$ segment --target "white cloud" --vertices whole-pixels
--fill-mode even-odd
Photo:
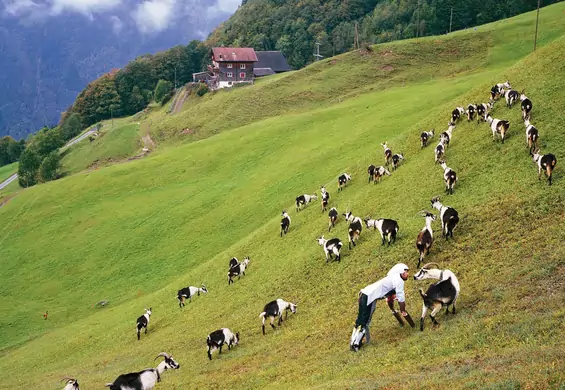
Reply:
[[[112,30],[114,34],[118,35],[122,32],[124,25],[124,24],[121,19],[117,16],[116,17],[115,15],[110,17],[110,21],[112,24]]]
[[[235,12],[241,3],[241,0],[217,0],[216,7],[217,10],[221,12],[227,13],[231,13]]]
[[[173,20],[175,16],[176,0],[148,0],[139,5],[136,10],[131,14],[136,23],[139,30],[143,33],[155,33],[165,30]]]
[[[120,5],[122,0],[50,0],[51,6],[51,13],[55,15],[59,14],[65,11],[72,11],[81,13],[87,15],[96,12],[102,12],[110,10]]]
[[[16,16],[21,16],[19,15],[34,13],[44,6],[42,5],[30,0],[15,0],[11,1],[4,1],[5,8],[5,12],[11,15]]]

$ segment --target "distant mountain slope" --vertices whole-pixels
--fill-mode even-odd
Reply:
[[[95,13],[100,8],[54,9],[70,3],[58,0],[50,1],[52,8],[29,1],[19,0],[4,0],[0,5],[0,86],[0,135],[10,135],[16,138],[25,137],[45,124],[52,125],[58,122],[61,112],[71,105],[79,92],[91,81],[113,68],[122,67],[129,61],[140,55],[164,50],[179,44],[187,44],[191,39],[203,39],[208,31],[230,15],[237,5],[231,0],[218,0],[214,1],[194,0],[183,2],[175,0],[156,0],[142,2],[138,0],[116,0],[110,3],[99,0],[73,2],[73,7],[85,3],[84,7],[105,3],[117,4],[113,8]],[[175,14],[165,14],[166,10]],[[148,8],[151,3],[155,8]]]

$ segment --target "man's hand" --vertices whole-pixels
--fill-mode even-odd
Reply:
[[[409,314],[405,311],[401,311],[402,316],[405,317]]]

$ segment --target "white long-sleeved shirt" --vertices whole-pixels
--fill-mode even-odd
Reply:
[[[405,302],[404,285],[404,280],[401,278],[400,273],[390,273],[386,277],[372,284],[367,286],[360,291],[364,294],[368,296],[367,303],[369,306],[374,300],[383,298],[389,293],[393,290],[395,290],[396,297],[399,302]]]

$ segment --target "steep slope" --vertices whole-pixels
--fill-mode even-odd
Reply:
[[[552,188],[536,180],[537,172],[526,151],[519,110],[496,105],[495,115],[512,121],[510,137],[504,145],[492,142],[487,125],[460,122],[446,158],[461,178],[455,193],[445,201],[459,210],[463,218],[454,242],[437,242],[429,258],[457,272],[464,290],[457,315],[450,319],[440,315],[441,327],[420,332],[399,328],[381,304],[373,319],[375,345],[355,355],[346,350],[359,289],[383,275],[399,259],[415,266],[414,238],[424,224],[416,212],[429,207],[429,198],[443,192],[441,170],[433,164],[432,148],[419,149],[419,128],[443,129],[454,106],[484,100],[492,83],[508,77],[517,88],[525,88],[535,104],[533,119],[541,132],[543,149],[562,157],[565,145],[559,113],[562,108],[564,37],[515,64],[490,68],[454,78],[441,78],[370,92],[329,107],[267,119],[197,142],[170,149],[148,159],[69,178],[27,190],[0,210],[0,219],[7,222],[0,230],[0,256],[3,270],[0,368],[13,373],[0,386],[6,388],[55,386],[60,376],[75,375],[86,388],[97,387],[123,373],[149,366],[154,355],[163,350],[175,353],[182,369],[165,374],[162,385],[172,389],[215,387],[352,387],[435,388],[439,382],[456,387],[557,387],[564,379],[562,285],[565,250],[562,246],[565,206],[559,165]],[[280,209],[292,210],[295,195],[312,191],[325,183],[340,211],[350,208],[355,214],[392,217],[400,221],[401,233],[396,246],[382,248],[374,232],[364,231],[356,249],[345,252],[341,264],[325,265],[322,252],[313,239],[326,232],[327,220],[315,204],[300,213],[292,212],[293,222],[289,236],[278,238]],[[266,301],[280,297],[299,302],[299,311],[274,332],[262,337],[258,315]],[[383,161],[379,143],[386,140],[396,151],[404,151],[408,161],[378,186],[366,184],[366,165]],[[242,332],[242,344],[210,362],[206,361],[204,339],[210,331],[226,326]],[[233,256],[252,256],[248,274],[229,288],[226,282],[227,261]],[[178,288],[205,282],[210,291],[180,311],[174,298]],[[154,309],[148,335],[134,343],[134,320],[148,304]],[[421,303],[416,289],[422,285],[408,281],[408,309],[416,318]],[[353,183],[337,195],[335,177],[344,170],[353,173]],[[341,220],[332,235],[346,239],[346,224]],[[110,299],[110,306],[99,311],[91,306],[101,299]],[[49,308],[48,322],[40,317]]]

